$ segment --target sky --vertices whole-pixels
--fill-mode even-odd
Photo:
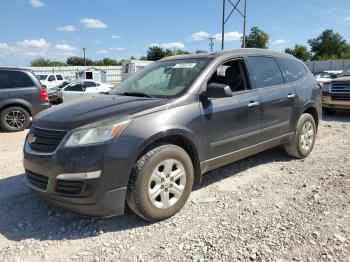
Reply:
[[[217,38],[214,42],[214,50],[220,50],[222,7],[222,0],[101,0],[97,1],[87,0],[0,0],[0,7],[1,12],[0,21],[0,66],[28,66],[33,59],[42,57],[54,60],[64,61],[67,57],[75,55],[82,56],[84,47],[87,51],[87,56],[92,59],[99,59],[107,57],[119,60],[129,58],[133,56],[137,58],[145,54],[150,45],[158,45],[165,48],[176,49],[182,49],[192,52],[196,50],[209,50],[209,35]],[[307,44],[307,40],[315,37],[326,29],[333,29],[343,35],[346,40],[350,42],[350,0],[284,0],[247,0],[247,32],[253,26],[257,26],[270,35],[269,49],[281,51],[296,44]],[[225,49],[239,48],[241,44],[240,38],[243,30],[243,21],[239,14],[235,11],[226,24],[225,33]],[[231,5],[227,3],[227,14],[231,9]],[[242,0],[238,8],[243,11]],[[239,0],[231,0],[233,4]]]

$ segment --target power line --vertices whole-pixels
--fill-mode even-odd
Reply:
[[[304,0],[307,2],[320,8],[334,13],[335,14],[346,17],[346,15],[339,12],[335,10],[330,9],[329,6],[326,6],[319,3],[315,1],[311,0]]]
[[[298,13],[298,14],[307,18],[312,19],[319,22],[326,23],[328,25],[330,24],[329,21],[324,20],[314,16],[298,11],[299,10],[290,9],[290,6],[287,7],[279,2],[272,1],[270,0],[265,1],[271,5],[276,5],[281,7],[285,10],[292,11],[294,13]],[[349,28],[343,25],[332,23],[335,25],[339,27],[343,27],[344,29],[349,30]]]

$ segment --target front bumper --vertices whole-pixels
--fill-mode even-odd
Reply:
[[[118,146],[113,143],[77,148],[58,148],[53,154],[43,154],[32,151],[28,143],[26,142],[24,148],[23,164],[25,169],[27,179],[29,186],[41,196],[54,204],[70,211],[84,215],[93,216],[110,216],[124,214],[126,188],[133,163],[132,158],[125,153],[125,150],[117,150]],[[93,179],[74,181],[63,181],[57,178],[60,174],[69,174],[94,172],[99,171],[102,173],[98,179]]]
[[[324,94],[322,98],[322,107],[326,108],[337,109],[341,109],[350,110],[350,96],[342,97],[339,96],[339,95],[336,97],[331,96],[328,92],[328,94]]]

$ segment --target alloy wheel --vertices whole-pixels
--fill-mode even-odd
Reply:
[[[314,137],[314,130],[313,126],[311,122],[307,121],[308,122],[305,122],[304,126],[303,126],[300,138],[300,143],[303,150],[308,151],[311,147],[313,143]]]
[[[165,209],[172,207],[179,200],[183,193],[185,188],[186,182],[186,172],[184,167],[178,160],[172,159],[168,159],[161,162],[154,170],[151,175],[148,188],[148,195],[151,202],[154,206],[158,208]]]
[[[5,115],[5,120],[8,125],[13,128],[22,128],[26,121],[26,117],[22,112],[18,111],[12,111]]]

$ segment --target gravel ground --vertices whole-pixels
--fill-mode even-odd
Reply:
[[[165,221],[153,224],[145,222],[129,212],[123,216],[105,219],[89,219],[80,217],[51,206],[29,191],[25,184],[21,162],[21,149],[26,132],[6,134],[0,133],[0,261],[183,261],[248,261],[350,261],[350,115],[340,114],[332,117],[325,117],[321,124],[315,148],[311,155],[305,160],[290,159],[280,148],[271,150],[208,173],[204,178],[202,185],[195,189],[183,210],[174,217]]]

